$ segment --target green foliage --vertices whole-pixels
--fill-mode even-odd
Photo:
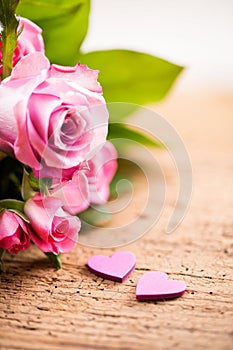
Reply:
[[[107,103],[107,107],[109,112],[109,117],[111,122],[118,122],[122,121],[129,115],[133,114],[140,106],[136,104],[130,103],[125,103],[116,102],[112,103]]]
[[[13,209],[23,212],[24,208],[24,202],[22,201],[17,200],[13,199],[3,199],[5,200],[0,200],[0,208],[3,209],[1,208],[9,209]]]
[[[125,146],[127,143],[127,141],[131,141],[132,140],[137,142],[146,146],[155,147],[162,147],[161,143],[160,143],[147,134],[140,130],[140,131],[131,127],[131,126],[124,123],[110,123],[109,126],[108,138],[109,140],[116,139],[120,138],[124,144]]]
[[[100,70],[99,80],[103,87],[104,95],[108,102],[126,102],[135,103],[141,105],[146,103],[160,101],[166,94],[183,68],[167,61],[148,54],[125,50],[109,50],[105,51],[98,51],[85,54],[81,56],[81,62],[87,64],[91,68]]]
[[[52,184],[52,178],[46,178],[48,177],[42,178],[36,178],[33,172],[28,166],[27,169],[24,169],[23,177],[22,182],[21,193],[24,200],[26,200],[32,197],[37,192],[43,192],[48,195],[48,191]]]
[[[167,61],[148,54],[125,50],[111,50],[91,52],[83,55],[80,50],[81,45],[87,33],[90,4],[90,0],[37,0],[33,1],[27,0],[21,0],[20,4],[17,9],[17,13],[32,20],[42,28],[45,41],[46,52],[51,62],[66,65],[74,65],[79,60],[93,69],[97,69],[100,71],[99,80],[103,87],[104,95],[107,102],[128,102],[140,105],[152,102],[160,101],[166,94],[183,68]],[[118,113],[111,113],[111,120],[119,121],[132,112],[132,106],[122,106]]]
[[[35,191],[35,190],[38,191],[39,189],[39,181],[36,179],[37,180],[36,185],[37,187],[35,188],[34,183],[34,176],[32,180],[30,179],[31,175],[32,174],[33,176],[33,173],[29,173],[26,169],[24,169],[23,174],[23,176],[21,190],[22,197],[25,201],[32,197],[36,192]]]
[[[11,74],[12,66],[12,60],[14,51],[16,46],[17,34],[18,21],[15,16],[15,11],[18,4],[19,0],[0,0],[0,21],[3,28],[1,35],[2,47],[2,65],[3,63],[2,80]]]
[[[28,180],[29,186],[30,186],[32,190],[36,191],[40,191],[40,186],[39,179],[35,177],[32,171],[26,172],[25,170],[26,174],[28,174]]]
[[[62,268],[62,263],[61,258],[62,254],[60,254],[56,255],[50,252],[46,253],[45,254],[49,260],[56,268],[58,270]]]
[[[80,47],[87,33],[88,25],[88,20],[90,8],[90,0],[37,0],[33,1],[29,0],[21,0],[17,10],[17,14],[30,19],[39,25],[43,30],[43,35],[45,43],[46,54],[52,63],[67,65],[73,65],[77,63],[79,54]]]

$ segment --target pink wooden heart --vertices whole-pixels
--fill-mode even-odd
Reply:
[[[89,258],[87,264],[90,270],[97,275],[102,277],[108,279],[119,282],[124,282],[130,275],[134,269],[136,264],[136,258],[134,254],[128,251],[120,251],[115,253],[110,257],[102,255],[96,255]]]
[[[168,280],[168,276],[166,273],[158,271],[152,271],[144,274],[139,280],[136,289],[136,298],[139,300],[153,300],[170,299],[178,297],[182,295],[186,291],[186,286],[184,282],[176,280]]]

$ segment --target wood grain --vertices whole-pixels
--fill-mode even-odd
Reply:
[[[88,257],[93,254],[108,254],[115,250],[103,250],[79,246],[69,255],[63,257],[63,270],[55,271],[40,252],[34,247],[29,251],[12,257],[6,256],[7,272],[1,275],[0,308],[0,350],[17,349],[29,350],[82,349],[222,349],[231,349],[233,342],[233,326],[232,293],[233,279],[232,268],[233,246],[233,200],[232,115],[232,96],[207,94],[186,95],[180,87],[164,103],[157,107],[157,111],[161,113],[176,126],[187,145],[192,160],[194,175],[194,191],[191,207],[185,219],[178,229],[172,235],[165,235],[164,229],[174,204],[177,187],[177,182],[175,169],[165,151],[159,151],[157,155],[166,175],[168,196],[162,217],[152,230],[142,238],[124,249],[129,249],[137,255],[137,268],[130,278],[123,284],[116,283],[94,276],[85,266]],[[175,300],[155,302],[138,302],[135,298],[135,290],[138,279],[144,272],[151,270],[160,270],[168,273],[170,277],[186,281],[187,291],[182,297]],[[138,212],[136,206],[132,211]]]

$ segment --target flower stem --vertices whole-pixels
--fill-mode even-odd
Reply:
[[[4,79],[11,74],[13,57],[14,51],[16,47],[18,21],[15,15],[15,11],[18,4],[20,0],[0,0],[0,21],[2,25],[3,29],[1,34],[2,48],[2,79]]]
[[[61,254],[56,255],[50,252],[49,252],[45,253],[45,254],[53,265],[55,266],[57,270],[61,269],[62,267],[61,255],[63,254],[59,253]]]

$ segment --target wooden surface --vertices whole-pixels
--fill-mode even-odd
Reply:
[[[232,284],[233,228],[233,160],[232,151],[233,141],[232,96],[218,94],[198,93],[186,94],[180,85],[157,110],[173,123],[183,138],[187,146],[192,160],[194,175],[194,191],[190,209],[184,221],[173,234],[167,235],[163,232],[174,203],[177,186],[175,169],[165,151],[161,151],[158,156],[166,173],[168,197],[163,215],[160,220],[150,232],[141,239],[125,248],[134,252],[137,257],[137,268],[131,277],[123,285],[98,278],[88,271],[85,265],[88,257],[93,254],[102,253],[107,254],[114,251],[86,248],[79,245],[71,254],[63,257],[63,269],[57,272],[52,268],[43,255],[34,248],[14,257],[6,256],[7,272],[1,275],[0,310],[0,349],[8,349],[102,349],[231,349],[233,342]],[[138,302],[135,298],[135,289],[137,281],[144,271],[159,270],[167,272],[170,277],[186,281],[187,291],[182,297],[175,300],[156,302]]]

